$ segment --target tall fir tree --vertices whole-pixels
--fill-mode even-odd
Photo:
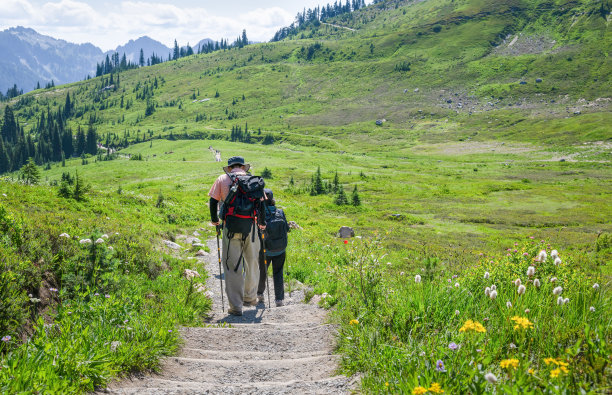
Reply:
[[[352,195],[351,202],[353,206],[359,206],[361,205],[361,201],[357,188],[356,184],[355,186],[352,193]]]
[[[145,66],[145,61],[143,49],[141,47],[140,51],[139,62],[139,66],[141,67]]]
[[[96,155],[97,151],[97,134],[95,129],[91,123],[90,123],[88,128],[86,140],[86,153],[93,155]]]
[[[0,130],[0,136],[4,139],[6,143],[15,143],[17,139],[17,123],[16,123],[13,111],[11,107],[7,105],[5,108],[4,116],[4,120],[2,126]]]
[[[10,158],[7,150],[6,149],[2,138],[0,138],[0,174],[10,171],[11,167]]]

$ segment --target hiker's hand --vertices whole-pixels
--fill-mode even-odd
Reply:
[[[220,222],[219,221],[215,222],[212,222],[211,220],[211,225],[218,227],[220,224]]]
[[[263,231],[266,229],[266,225],[258,225],[259,229]]]

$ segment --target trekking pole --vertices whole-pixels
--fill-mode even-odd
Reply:
[[[224,312],[224,297],[223,293],[222,276],[222,269],[221,258],[220,243],[219,239],[220,231],[220,225],[216,225],[216,233],[218,252],[218,256],[219,268],[220,278],[219,276],[220,282],[221,295],[222,303],[222,312]]]
[[[264,263],[266,271],[265,270],[266,278],[267,289],[268,301],[268,308],[271,308],[270,299],[270,290],[268,274],[267,260],[266,256],[265,243],[265,236],[264,231],[261,232],[262,238],[262,242],[264,259]]]

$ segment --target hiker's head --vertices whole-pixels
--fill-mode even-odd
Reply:
[[[264,191],[266,198],[268,207],[269,206],[275,206],[276,204],[274,197],[273,192],[271,189],[265,188]]]
[[[231,171],[232,169],[239,168],[246,172],[250,169],[250,164],[246,163],[245,162],[243,157],[239,156],[235,156],[228,159],[228,165],[223,169],[227,172]]]

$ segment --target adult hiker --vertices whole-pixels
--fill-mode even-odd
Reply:
[[[258,260],[260,244],[257,238],[256,222],[262,232],[265,228],[265,214],[263,208],[263,178],[248,175],[250,164],[246,164],[243,157],[236,156],[228,159],[228,165],[222,169],[226,172],[217,178],[209,192],[211,221],[218,229],[223,220],[222,260],[225,276],[226,293],[229,303],[228,314],[237,315],[242,315],[243,306],[255,306],[257,302],[257,289],[259,277]],[[219,202],[223,203],[219,211]]]
[[[284,213],[282,209],[276,207],[276,202],[271,189],[264,189],[266,204],[265,214],[266,218],[266,227],[262,241],[262,248],[259,254],[259,268],[260,272],[259,283],[257,291],[258,301],[263,304],[268,267],[271,264],[273,271],[273,277],[275,297],[275,303],[278,308],[284,304],[284,287],[283,268],[286,257],[286,249],[288,241],[287,235],[290,230]]]

